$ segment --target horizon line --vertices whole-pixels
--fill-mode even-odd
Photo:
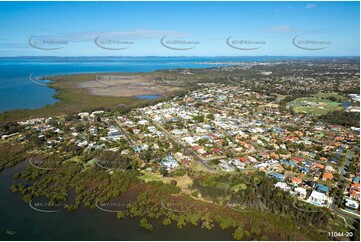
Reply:
[[[225,56],[227,55],[223,56],[222,55],[218,56],[206,56],[202,55],[186,56],[160,56],[156,55],[142,56],[110,56],[112,55],[106,56],[51,56],[53,55],[45,56],[30,55],[28,56],[0,56],[0,58],[22,58],[37,57],[50,58],[48,57],[57,58],[88,58],[95,57],[99,58],[102,57],[106,57],[133,58],[155,58],[153,57],[162,58],[184,58],[205,57],[212,58],[233,57],[241,58],[248,57],[310,57],[317,58],[322,57],[320,58],[335,57],[356,57],[360,58],[360,55],[314,55],[310,56],[306,55],[275,55],[268,55],[246,56],[236,56],[238,55],[232,56],[233,55]]]

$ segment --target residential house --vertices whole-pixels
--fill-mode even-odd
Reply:
[[[328,193],[329,189],[327,186],[321,184],[317,184],[316,187],[316,191],[326,194]]]
[[[285,179],[284,175],[279,173],[275,173],[271,176],[277,179],[279,181],[284,181]]]
[[[291,187],[284,182],[277,182],[274,186],[279,188],[285,191],[290,191],[291,189]]]
[[[170,169],[178,167],[179,165],[175,159],[171,156],[169,156],[165,157],[165,158],[161,160],[160,164],[164,167],[167,167],[165,168]]]
[[[320,178],[322,173],[321,170],[315,170],[317,171],[313,171],[312,174],[314,181],[316,181]]]
[[[324,169],[325,166],[322,164],[316,162],[313,164],[313,168],[316,169]]]
[[[350,192],[349,191],[350,195],[350,198],[356,200],[360,200],[360,183],[352,183],[350,186],[349,190]]]
[[[359,202],[348,198],[344,198],[343,201],[346,208],[351,209],[357,210],[359,207]]]
[[[327,181],[332,181],[333,180],[333,176],[332,173],[324,173],[322,177],[322,180]]]
[[[303,181],[303,186],[305,186],[307,188],[314,188],[316,185],[316,183],[312,181],[306,180],[307,181]]]
[[[334,173],[335,171],[335,170],[332,166],[328,165],[325,167],[325,172],[328,173]]]
[[[309,168],[305,167],[300,167],[299,170],[302,174],[307,174],[309,172]]]
[[[313,190],[311,194],[307,201],[318,206],[323,206],[327,205],[327,197],[324,193]]]
[[[288,179],[289,183],[291,183],[293,185],[297,185],[297,186],[301,184],[302,183],[302,179],[297,177],[291,177]]]
[[[294,190],[300,199],[305,199],[307,195],[307,191],[306,189],[301,187],[298,187],[294,189]]]

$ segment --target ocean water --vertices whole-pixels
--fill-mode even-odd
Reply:
[[[17,109],[36,109],[59,101],[53,97],[56,91],[45,86],[35,85],[29,81],[29,75],[37,76],[52,75],[62,75],[78,73],[120,72],[149,72],[162,69],[189,68],[203,68],[221,66],[227,65],[219,62],[228,62],[231,64],[235,62],[261,62],[278,61],[284,59],[284,57],[24,57],[8,58],[2,57],[0,60],[0,112]],[[209,62],[218,62],[218,64],[213,64]]]
[[[46,213],[35,211],[22,201],[21,195],[12,193],[9,189],[11,185],[22,182],[13,178],[15,174],[23,171],[29,162],[25,161],[14,167],[3,170],[0,174],[0,241],[13,241],[23,240],[27,241],[58,240],[119,240],[129,241],[136,240],[223,240],[232,240],[232,230],[228,230],[224,231],[217,227],[211,230],[198,226],[188,225],[182,229],[178,229],[175,223],[170,226],[166,226],[162,225],[162,219],[151,221],[154,227],[154,231],[147,231],[139,226],[139,222],[140,218],[129,218],[122,220],[118,220],[116,213],[110,213],[102,211],[98,209],[91,209],[82,207],[73,212],[61,211],[53,213]],[[13,231],[17,233],[9,235],[6,231]]]
[[[159,95],[151,94],[148,95],[139,95],[135,97],[138,99],[147,100],[151,100],[156,99],[162,96]]]
[[[14,175],[24,170],[29,162],[25,161],[14,167],[3,170],[0,174],[0,240],[128,240],[232,240],[232,231],[223,231],[218,228],[209,230],[188,225],[182,230],[178,229],[175,224],[166,227],[161,224],[161,220],[153,221],[154,231],[147,231],[139,227],[139,219],[132,219],[118,220],[115,213],[108,213],[95,209],[81,208],[74,212],[43,213],[32,210],[28,205],[24,204],[20,195],[11,193],[10,186],[19,182],[13,179]],[[222,64],[212,65],[207,62],[218,62],[261,61],[265,60],[261,58],[162,58],[155,57],[137,58],[58,58],[43,57],[41,58],[0,58],[0,112],[16,109],[33,109],[57,102],[53,97],[55,91],[45,86],[35,85],[28,80],[30,73],[34,76],[53,75],[61,75],[79,73],[118,72],[149,72],[161,69],[186,68],[199,68],[219,66]],[[9,235],[6,231],[16,231],[14,235]],[[153,96],[147,96],[144,98],[153,98]]]
[[[205,229],[188,225],[180,230],[174,225],[165,227],[161,224],[161,220],[153,221],[154,231],[147,231],[139,227],[139,219],[132,219],[118,220],[115,213],[108,213],[95,209],[81,208],[74,212],[43,213],[32,210],[28,205],[24,204],[20,195],[11,193],[10,186],[19,182],[13,178],[15,174],[23,171],[29,162],[25,161],[14,167],[3,170],[0,175],[0,240],[124,240],[128,241],[135,240],[232,240],[232,230],[225,231],[215,228],[209,231]],[[114,72],[148,72],[160,69],[209,67],[218,66],[207,62],[235,62],[248,61],[252,62],[277,61],[281,59],[264,57],[202,58],[160,58],[156,57],[140,58],[123,58],[0,58],[0,112],[16,109],[35,109],[58,101],[52,97],[56,91],[44,86],[34,85],[27,78],[32,72],[34,76],[49,75],[58,75],[78,73]],[[8,231],[16,231],[15,235],[8,235]]]

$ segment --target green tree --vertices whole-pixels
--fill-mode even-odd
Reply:
[[[261,231],[262,230],[258,227],[254,226],[253,225],[250,232],[256,235],[259,235]]]
[[[117,218],[120,219],[122,219],[126,217],[124,212],[123,211],[119,211],[117,214]]]
[[[196,116],[192,119],[198,122],[204,122],[204,116],[202,115],[198,115],[200,116]]]
[[[214,114],[210,113],[212,114],[208,114],[207,117],[206,115],[207,119],[212,120],[214,120],[215,116],[214,118]]]
[[[230,228],[232,225],[233,227],[234,221],[232,218],[228,217],[222,217],[218,220],[220,220],[219,223],[219,225],[223,231],[224,230]]]
[[[168,218],[168,217],[164,219],[163,222],[164,225],[171,225],[171,221],[172,222],[170,218]]]
[[[241,240],[243,238],[244,234],[244,229],[242,227],[238,227],[233,233],[232,235],[235,240]]]
[[[10,188],[11,192],[15,193],[18,192],[18,189],[16,185],[12,185]]]
[[[261,241],[265,241],[269,240],[267,236],[266,235],[262,235],[261,237]]]
[[[198,193],[199,192],[195,191],[191,193],[192,196],[197,198],[198,197]]]
[[[164,177],[167,177],[169,173],[167,169],[164,167],[163,166],[160,170],[160,174]]]
[[[140,221],[140,226],[150,231],[154,229],[153,228],[152,224],[150,224],[146,218],[142,218]]]
[[[170,183],[171,185],[176,186],[177,185],[177,181],[175,180],[171,180]]]
[[[356,219],[354,223],[353,222],[354,229],[351,230],[353,231],[350,231],[354,234],[353,235],[351,239],[353,241],[360,241],[360,219]]]
[[[186,225],[185,216],[184,215],[180,215],[178,218],[177,227],[181,229],[182,228]]]
[[[24,203],[28,204],[32,199],[32,196],[30,194],[26,194],[22,197],[24,202]]]

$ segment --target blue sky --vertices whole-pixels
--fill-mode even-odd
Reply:
[[[359,2],[0,2],[0,56],[261,56],[265,55],[276,56],[359,56],[360,36],[360,21]],[[188,41],[180,44],[173,41]]]

